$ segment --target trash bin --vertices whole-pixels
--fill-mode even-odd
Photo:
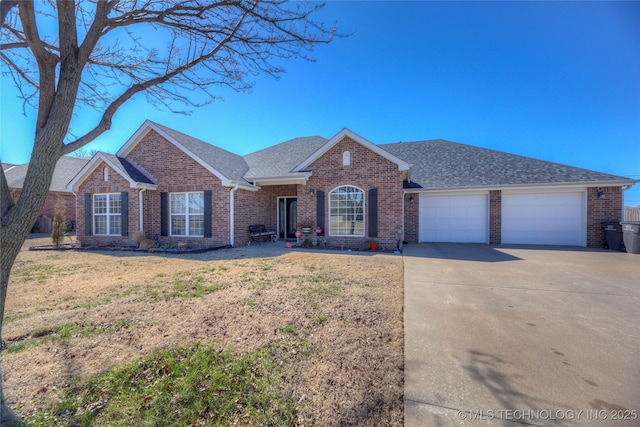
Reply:
[[[640,254],[640,221],[623,221],[619,223],[623,226],[622,227],[623,238],[624,244],[628,253]]]
[[[618,221],[605,221],[601,223],[604,228],[604,248],[606,249],[624,252],[625,248],[623,242],[622,224]]]

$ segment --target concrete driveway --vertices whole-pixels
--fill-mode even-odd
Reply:
[[[558,248],[506,247],[466,244],[422,244],[405,246],[405,426],[506,426],[523,425],[546,426],[640,426],[640,255],[604,251]]]

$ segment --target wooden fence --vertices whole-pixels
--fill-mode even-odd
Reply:
[[[640,221],[640,206],[636,206],[638,207],[624,207],[624,217],[623,217],[625,221]]]

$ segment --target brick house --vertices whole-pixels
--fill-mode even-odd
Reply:
[[[60,203],[64,207],[65,221],[76,223],[76,198],[72,191],[67,189],[67,185],[72,178],[86,165],[89,160],[88,158],[78,158],[67,156],[63,156],[57,162],[47,196],[39,217],[37,224],[38,231],[43,232],[50,232],[50,224],[55,214],[56,206]],[[17,165],[2,164],[3,170],[14,201],[17,201],[21,194],[29,163]]]
[[[334,247],[361,248],[373,240],[379,248],[394,249],[402,242],[466,242],[500,244],[542,244],[602,247],[602,220],[621,220],[624,190],[637,182],[631,179],[442,140],[376,145],[346,128],[330,139],[317,136],[296,138],[242,157],[156,123],[146,121],[115,155],[97,153],[69,183],[67,188],[77,194],[78,240],[84,245],[134,245],[133,236],[139,231],[161,244],[174,245],[182,241],[193,247],[244,245],[249,241],[248,225],[263,224],[275,230],[279,239],[295,239],[295,231],[301,226],[312,227],[306,238]]]

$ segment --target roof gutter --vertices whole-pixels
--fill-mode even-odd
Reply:
[[[538,189],[564,189],[577,188],[615,186],[629,186],[629,189],[635,183],[640,181],[628,180],[619,180],[615,181],[595,181],[567,183],[547,183],[525,184],[488,185],[480,186],[458,187],[434,187],[412,188],[404,188],[403,193],[442,192],[453,192],[499,190],[515,190]]]
[[[312,176],[312,172],[308,171],[292,175],[265,177],[260,177],[250,178],[251,182],[252,182],[257,186],[280,185],[294,185],[296,184],[305,185],[310,177]]]

